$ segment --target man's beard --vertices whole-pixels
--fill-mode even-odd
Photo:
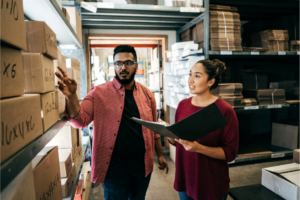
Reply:
[[[133,81],[136,73],[136,69],[132,74],[129,79],[120,79],[120,78],[116,71],[115,72],[116,78],[119,82],[120,83],[123,85],[127,85]],[[126,72],[124,73],[129,73],[125,71],[123,73]],[[119,72],[121,73],[123,72]]]

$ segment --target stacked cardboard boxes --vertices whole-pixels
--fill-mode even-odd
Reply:
[[[300,41],[298,40],[291,40],[290,43],[290,51],[293,52],[300,52]]]
[[[0,97],[1,123],[0,128],[2,137],[0,138],[1,146],[1,163],[7,160],[16,153],[43,133],[43,129],[40,106],[41,102],[40,95],[24,95],[24,81],[21,50],[27,50],[23,8],[22,0],[18,0],[13,2],[6,2],[4,7],[1,10],[1,33],[0,37],[1,41],[1,90]],[[14,7],[17,10],[13,10],[18,13],[18,18],[11,14],[11,9],[9,9]],[[13,6],[17,4],[17,8]]]
[[[255,98],[259,104],[260,105],[265,105],[280,104],[284,104],[285,102],[285,90],[281,89],[248,89],[250,90],[245,90],[243,91],[243,95],[248,98]]]
[[[265,30],[265,31],[254,33],[251,36],[252,46],[255,47],[261,47],[266,48],[270,51],[275,52],[285,51],[289,51],[289,38],[288,31],[286,30]]]
[[[25,25],[27,46],[27,51],[22,53],[25,85],[25,93],[32,94],[41,94],[41,101],[43,124],[43,129],[44,133],[47,130],[55,123],[59,120],[58,104],[55,92],[55,80],[54,76],[55,76],[53,60],[58,58],[56,38],[56,34],[51,30],[45,22],[35,21],[25,21]]]
[[[210,42],[211,50],[224,51],[242,51],[241,40],[241,35],[240,16],[239,14],[235,12],[221,11],[215,11],[211,10],[210,13]]]
[[[58,150],[59,154],[59,158],[60,170],[61,179],[62,195],[63,197],[67,197],[73,182],[75,178],[76,172],[75,165],[76,164],[72,163],[71,153],[72,152],[67,149],[60,149]]]
[[[80,91],[81,85],[81,75],[80,66],[80,62],[72,59],[67,59],[66,61],[67,69],[67,73],[69,77],[75,80],[77,84],[77,88],[76,93],[79,100],[81,100],[81,89]]]
[[[180,34],[180,38],[182,42],[185,41],[192,41],[193,39],[192,29],[187,29],[187,30],[183,32]]]
[[[241,106],[242,104],[243,97],[242,93],[243,89],[243,84],[239,83],[220,83],[217,88],[216,88],[211,91],[213,95],[214,95],[221,98],[231,105],[232,106]]]

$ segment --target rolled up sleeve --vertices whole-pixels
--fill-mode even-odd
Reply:
[[[94,89],[89,92],[89,93],[84,99],[80,105],[80,110],[76,117],[70,117],[66,109],[65,109],[64,113],[68,120],[74,128],[84,128],[86,127],[93,121],[94,117],[94,91],[95,91]]]

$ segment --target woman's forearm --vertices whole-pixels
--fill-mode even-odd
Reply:
[[[171,144],[172,143],[174,146],[176,143],[176,141],[172,138],[167,137],[167,138]]]
[[[209,157],[221,160],[226,160],[226,157],[224,151],[221,147],[213,147],[205,146],[201,144],[200,143],[196,152],[200,153]]]

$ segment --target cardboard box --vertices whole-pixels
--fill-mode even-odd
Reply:
[[[36,200],[44,199],[51,200],[57,200],[62,199],[62,193],[61,182],[59,162],[58,149],[58,147],[45,147],[42,151],[38,153],[38,154],[32,161],[33,172],[35,191],[36,196]]]
[[[72,186],[72,184],[75,179],[76,173],[76,169],[74,163],[72,163],[72,169],[71,167],[70,173],[69,173],[67,178],[63,178],[61,179],[62,195],[63,198],[67,197],[69,193]]]
[[[0,27],[1,32],[0,37],[2,45],[3,44],[11,45],[12,46],[19,49],[26,50],[26,40],[25,31],[24,18],[23,5],[23,1],[21,0],[17,0],[13,1],[8,1],[2,2],[1,11],[1,29]],[[4,2],[5,6],[2,6]]]
[[[67,123],[54,137],[46,146],[58,146],[59,149],[66,149],[73,148],[74,144],[75,145],[77,146],[79,142],[78,135],[78,129],[73,128],[70,124],[71,123]]]
[[[44,94],[41,94],[41,99],[43,122],[43,128],[44,132],[46,131],[54,124],[59,120],[58,105],[57,99],[56,96],[55,91],[47,93]]]
[[[63,7],[62,10],[66,18],[69,22],[70,24],[70,16],[66,8]]]
[[[35,194],[34,182],[33,175],[32,166],[31,161],[13,180],[1,193],[1,199],[6,200],[29,200],[33,199],[34,200],[36,199]]]
[[[267,188],[285,199],[290,200],[298,200],[300,196],[299,178],[300,176],[300,165],[295,163],[291,163],[293,164],[289,164],[283,165],[267,168],[262,169],[262,182],[261,184]]]
[[[60,168],[60,172],[61,178],[66,178],[68,175],[72,167],[72,165],[71,152],[66,149],[59,149],[59,158]]]
[[[56,92],[56,100],[58,103],[58,113],[59,115],[63,113],[64,113],[64,112],[66,105],[66,100],[64,95],[57,89],[58,90],[54,92]]]
[[[62,55],[60,50],[57,46],[57,59],[55,60],[53,60],[54,68],[55,72],[57,72],[61,73],[57,68],[57,66],[61,67],[64,72],[67,72],[66,61],[66,57]],[[58,84],[59,78],[58,80],[57,76],[55,76],[55,85],[58,86]]]
[[[82,200],[88,200],[90,195],[91,187],[91,172],[86,172],[88,173],[83,173],[84,175],[84,185],[82,197]]]
[[[22,58],[21,51],[2,45],[1,46],[1,56],[0,60],[1,64],[1,89],[0,98],[10,97],[22,95],[24,94],[24,79],[23,75]]]
[[[53,61],[49,58],[40,53],[22,53],[23,65],[24,75],[25,89],[25,93],[44,93],[55,90],[54,75],[55,77],[54,72]]]
[[[25,21],[26,38],[27,46],[27,52],[34,53],[40,53],[44,54],[52,59],[57,59],[57,48],[56,35],[49,27],[45,22],[39,21]]]
[[[300,149],[295,149],[293,153],[293,162],[300,164]]]
[[[272,145],[273,145],[290,149],[295,149],[299,148],[298,140],[299,138],[299,131],[298,126],[294,125],[284,124],[276,123],[272,123]]]
[[[70,23],[72,27],[77,35],[80,42],[81,44],[82,42],[82,24],[81,19],[76,9],[76,7],[65,7],[68,13],[69,13],[70,19]]]
[[[77,70],[80,71],[80,62],[76,60],[68,58],[67,60],[66,58],[66,67],[68,68],[72,68]]]
[[[1,163],[5,161],[39,136],[43,133],[43,128],[42,124],[41,111],[40,107],[37,105],[40,105],[40,95],[22,95],[24,96],[14,98],[4,99],[0,100],[1,117],[1,121],[0,130],[2,130],[2,137],[0,138],[1,146]]]
[[[79,86],[81,83],[81,72],[75,69],[71,68],[67,68],[67,71],[68,77],[74,79]]]

